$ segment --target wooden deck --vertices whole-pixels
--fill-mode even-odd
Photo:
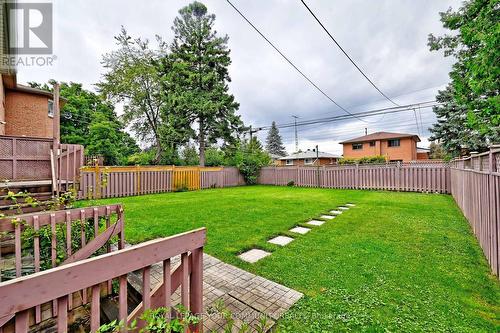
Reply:
[[[243,322],[249,323],[251,327],[255,327],[261,317],[267,316],[269,328],[294,304],[304,295],[299,292],[279,284],[225,263],[205,253],[203,257],[203,290],[204,332],[222,331],[226,320],[214,312],[214,305],[220,299],[231,312],[235,318],[235,327],[240,328]],[[151,285],[152,289],[163,282],[163,270],[161,264],[151,265]],[[128,275],[128,282],[142,295],[142,272],[135,272]],[[172,295],[172,304],[180,304],[181,300],[179,290]],[[171,259],[172,271],[180,265],[180,255]]]

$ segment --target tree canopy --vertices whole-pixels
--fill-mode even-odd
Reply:
[[[87,154],[92,155],[100,155],[104,157],[105,164],[110,165],[124,164],[129,156],[139,151],[137,144],[133,138],[125,130],[125,126],[118,117],[111,102],[105,100],[94,92],[84,89],[81,84],[72,82],[68,83],[62,82],[60,85],[60,96],[66,100],[64,105],[61,109],[60,123],[61,143],[80,144],[84,146]],[[51,85],[46,83],[42,84],[30,81],[29,86],[49,91],[52,91]]]
[[[443,50],[446,57],[453,56],[456,60],[450,73],[451,82],[445,90],[439,92],[437,100],[444,104],[434,109],[439,121],[431,130],[433,134],[431,140],[437,139],[441,141],[446,151],[454,156],[458,155],[464,151],[481,151],[486,149],[489,144],[500,142],[500,101],[499,97],[500,77],[499,61],[500,57],[500,31],[499,27],[500,13],[497,0],[470,0],[463,3],[462,7],[455,11],[450,8],[446,12],[440,13],[443,26],[453,33],[436,37],[430,33],[428,44],[431,50]]]

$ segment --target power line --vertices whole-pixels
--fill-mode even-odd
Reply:
[[[398,107],[393,107],[378,109],[362,112],[356,113],[356,118],[363,117],[369,117],[391,113],[395,113],[399,112],[410,111],[416,107],[427,108],[432,107],[439,104],[434,101],[429,101],[427,102],[423,102],[412,104],[405,105]],[[302,122],[297,122],[297,126],[302,126],[322,123],[350,119],[353,117],[349,115],[338,115],[340,116],[335,116],[323,118],[319,118],[301,121]],[[286,123],[277,125],[278,128],[285,128],[295,126],[295,123]],[[260,127],[255,127],[259,130],[268,130],[271,126],[262,126]]]
[[[247,19],[243,13],[228,0],[226,0],[229,5],[254,29],[274,50],[280,54],[282,58],[286,60],[288,63],[316,89],[329,100],[339,108],[348,114],[356,118],[361,121],[366,122],[366,121],[358,117],[343,107],[338,103],[324,91],[305,74],[280,50],[248,19]]]
[[[365,78],[379,93],[389,101],[396,106],[400,106],[390,98],[377,87],[373,82],[360,68],[348,54],[331,34],[326,28],[323,24],[314,13],[303,0],[301,0],[302,3],[309,12],[323,29],[337,46],[349,60],[355,67]]]

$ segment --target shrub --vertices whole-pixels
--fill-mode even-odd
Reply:
[[[293,180],[289,180],[287,184],[287,186],[294,186],[295,184]]]
[[[385,156],[379,155],[374,155],[376,156],[371,156],[359,158],[343,158],[339,160],[339,164],[342,165],[363,164],[379,164],[387,162]]]

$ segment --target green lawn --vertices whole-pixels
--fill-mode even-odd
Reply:
[[[286,332],[335,332],[342,331],[395,332],[436,331],[457,332],[494,332],[500,330],[500,283],[491,275],[485,259],[466,221],[451,197],[447,195],[367,191],[314,189],[283,187],[253,186],[102,200],[99,204],[121,202],[125,205],[126,227],[126,240],[134,243],[153,238],[170,235],[202,226],[208,229],[206,252],[224,261],[301,291],[306,295],[279,322]],[[265,243],[273,235],[287,234],[287,229],[347,202],[357,203],[356,207],[302,236],[284,248]],[[238,259],[236,254],[253,247],[257,247],[273,251],[272,255],[252,265]]]

